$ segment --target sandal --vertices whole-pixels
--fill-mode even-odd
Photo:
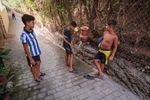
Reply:
[[[40,76],[45,76],[46,74],[41,72]]]
[[[83,77],[89,80],[93,80],[95,77],[88,74],[89,75],[84,75]]]
[[[38,83],[40,82],[40,79],[38,79],[34,80]]]

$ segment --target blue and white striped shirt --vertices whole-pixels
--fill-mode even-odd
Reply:
[[[32,56],[37,56],[41,54],[41,50],[40,50],[38,42],[35,36],[34,31],[31,32],[27,31],[24,27],[24,29],[23,33],[22,33],[20,38],[22,42],[22,44],[26,44],[27,43],[30,49],[30,52]]]

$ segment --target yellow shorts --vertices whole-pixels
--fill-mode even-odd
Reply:
[[[107,64],[108,64],[109,58],[112,52],[113,51],[108,50],[105,50],[99,49],[99,51],[95,57],[95,59],[98,59],[102,62],[100,63]]]

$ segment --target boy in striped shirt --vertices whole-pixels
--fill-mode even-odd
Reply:
[[[31,67],[31,71],[36,82],[40,82],[42,78],[40,77],[43,76],[45,75],[45,73],[41,73],[40,68],[41,58],[40,60],[41,51],[39,47],[38,41],[37,40],[35,36],[35,34],[33,30],[34,26],[34,22],[35,18],[33,16],[26,14],[25,13],[22,17],[22,22],[23,22],[25,26],[21,35],[21,37],[20,37],[22,42],[25,53],[27,58],[28,64]]]

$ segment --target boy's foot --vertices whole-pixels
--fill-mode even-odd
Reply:
[[[34,80],[38,83],[40,82],[40,79],[38,79]]]
[[[43,79],[41,75],[39,78],[42,82]]]
[[[94,74],[95,77],[98,77],[100,75],[98,71],[97,73]]]
[[[105,74],[102,74],[98,75],[98,78],[103,79],[104,75]]]
[[[101,73],[103,74],[97,73],[95,74],[95,78],[98,78],[103,79],[104,75],[105,74]]]
[[[69,72],[73,72],[73,68],[69,68],[69,70],[68,68]]]
[[[98,76],[99,79],[103,79],[104,76]]]
[[[74,71],[69,71],[70,73],[74,73],[75,74],[80,73],[76,70],[72,70]]]
[[[99,72],[98,72],[94,74],[96,75],[95,76],[99,75]]]
[[[41,72],[40,76],[45,76],[46,74]]]

